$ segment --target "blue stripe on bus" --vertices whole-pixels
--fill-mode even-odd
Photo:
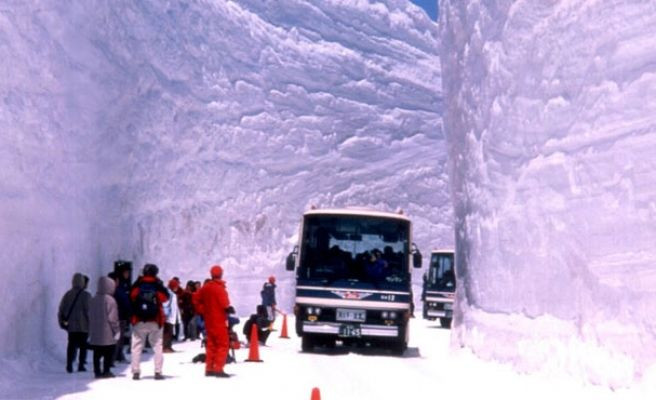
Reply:
[[[357,290],[336,288],[333,290],[328,290],[296,289],[296,297],[309,297],[333,299],[341,299],[362,300],[387,302],[408,303],[412,300],[409,294],[402,294],[371,293],[364,290]],[[345,293],[342,296],[333,292]]]

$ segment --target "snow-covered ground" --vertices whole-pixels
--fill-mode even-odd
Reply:
[[[142,369],[144,379],[137,382],[132,381],[127,370],[122,372],[123,376],[110,380],[93,380],[90,373],[69,375],[64,372],[62,365],[48,365],[48,370],[26,379],[21,377],[1,398],[120,399],[157,397],[174,399],[201,398],[211,394],[218,398],[234,398],[309,399],[312,387],[319,387],[323,400],[397,400],[401,398],[423,399],[444,397],[470,399],[478,398],[535,399],[641,399],[654,398],[656,386],[644,386],[613,392],[606,387],[580,386],[580,382],[566,379],[561,376],[535,375],[520,375],[507,366],[481,361],[465,350],[449,350],[450,331],[439,328],[439,323],[413,319],[409,351],[402,358],[392,356],[384,351],[370,349],[350,351],[339,349],[311,354],[300,353],[300,340],[294,336],[288,340],[278,338],[279,332],[274,332],[266,347],[259,348],[263,363],[244,363],[248,350],[237,351],[239,363],[226,366],[226,370],[234,376],[227,380],[203,377],[204,365],[189,362],[200,351],[198,342],[174,345],[178,353],[165,355],[164,373],[170,378],[164,381],[152,381],[152,361],[144,362]],[[280,328],[280,318],[275,327]]]
[[[445,99],[445,124],[450,150],[460,279],[460,311],[457,320],[457,339],[483,357],[506,360],[522,370],[561,369],[586,380],[615,386],[629,384],[656,363],[656,126],[656,8],[653,1],[594,1],[578,0],[478,1],[444,0],[441,6],[441,53]]]

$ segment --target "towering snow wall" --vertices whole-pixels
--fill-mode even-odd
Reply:
[[[449,142],[459,264],[460,288],[456,340],[485,357],[506,360],[523,369],[561,370],[600,383],[624,386],[640,375],[656,361],[656,246],[656,52],[656,8],[651,1],[453,1],[441,2],[441,54],[445,100],[445,130]]]
[[[211,262],[223,263],[240,312],[249,313],[258,302],[262,283],[271,273],[279,277],[283,307],[290,307],[293,274],[284,271],[284,257],[292,250],[301,214],[311,206],[367,206],[387,210],[402,209],[416,221],[417,242],[424,248],[452,242],[452,217],[445,164],[446,150],[441,129],[441,88],[436,27],[422,11],[405,1],[375,2],[285,1],[238,1],[163,5],[159,2],[127,3],[108,28],[114,40],[108,41],[111,54],[121,54],[115,47],[130,46],[129,60],[119,62],[137,66],[126,75],[123,91],[128,99],[116,131],[132,136],[131,176],[125,187],[125,213],[133,223],[130,252],[140,264],[148,259],[158,263],[167,274],[203,279]]]
[[[0,353],[4,355],[61,344],[54,316],[59,298],[68,287],[72,272],[82,271],[94,278],[108,271],[114,258],[133,259],[138,267],[146,261],[159,263],[164,277],[204,279],[211,263],[223,262],[234,302],[241,313],[250,313],[258,299],[261,282],[274,272],[281,280],[282,304],[288,305],[290,276],[282,270],[285,253],[291,250],[301,213],[310,206],[368,206],[393,210],[401,208],[415,220],[416,241],[423,249],[452,243],[451,213],[445,166],[446,150],[441,129],[441,90],[436,27],[420,10],[404,1],[153,1],[44,1],[11,1],[0,4],[0,217],[0,251],[4,258],[0,274],[5,288],[0,295]]]
[[[88,17],[92,12],[80,4],[72,8],[60,2],[17,2],[0,3],[0,255],[2,259],[0,274],[3,287],[0,293],[0,315],[4,316],[0,329],[0,354],[6,356],[41,350],[63,337],[57,333],[55,318],[57,303],[64,290],[69,287],[73,271],[79,271],[96,277],[116,253],[121,241],[118,205],[118,184],[123,177],[115,156],[126,152],[105,121],[114,95],[111,79],[119,71],[90,43],[96,28]]]

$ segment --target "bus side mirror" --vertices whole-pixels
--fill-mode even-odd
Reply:
[[[293,251],[287,256],[286,263],[286,268],[288,271],[292,271],[295,269],[296,263],[296,259],[298,252],[298,247],[295,247],[294,251]]]
[[[417,246],[413,242],[413,249],[412,253],[413,259],[413,267],[416,268],[421,268],[422,266],[422,255]]]

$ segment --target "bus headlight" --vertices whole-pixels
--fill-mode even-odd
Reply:
[[[307,307],[306,312],[309,315],[317,315],[317,316],[321,314],[321,308],[317,307]]]
[[[396,311],[382,311],[381,314],[381,318],[385,320],[394,320],[397,318],[398,314]]]

